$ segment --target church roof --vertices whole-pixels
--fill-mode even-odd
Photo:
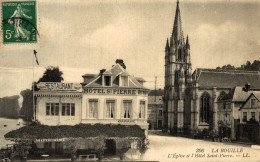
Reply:
[[[260,72],[245,71],[241,70],[237,70],[209,69],[196,69],[193,75],[194,75],[199,87],[208,87],[227,88],[233,88],[237,86],[241,86],[241,87],[250,82],[252,90],[253,89],[260,89]]]
[[[129,86],[123,88],[130,88],[147,89],[142,85],[140,84],[136,78],[130,75],[129,74],[120,64],[117,64],[114,66],[109,70],[104,71],[101,75],[101,73],[93,78],[94,79],[86,80],[89,82],[86,82],[82,83],[84,87],[93,87],[97,88],[99,87],[103,87],[102,84],[102,74],[110,74],[108,75],[112,76],[112,87],[119,87],[119,75],[128,76],[129,78]]]

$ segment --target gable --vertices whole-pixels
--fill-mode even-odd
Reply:
[[[119,87],[119,78],[121,75],[122,74],[124,76],[128,76],[129,82],[129,83],[128,87],[123,87],[126,88],[136,88],[147,89],[142,85],[132,76],[123,68],[118,64],[114,65],[116,66],[111,66],[113,67],[109,70],[107,70],[103,73],[104,75],[108,75],[112,77],[112,87]],[[99,74],[90,82],[83,87],[103,87],[102,84],[102,74],[100,74]]]
[[[258,94],[257,93],[257,97],[253,92],[247,99],[241,107],[240,110],[243,109],[252,109],[251,105],[252,103],[251,104],[252,100],[253,99],[254,99],[256,103],[256,107],[259,108],[260,106],[260,101],[258,97],[257,98]]]

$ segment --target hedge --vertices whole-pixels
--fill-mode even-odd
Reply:
[[[53,126],[42,125],[26,126],[20,128],[16,130],[11,131],[4,135],[5,138],[18,139],[24,139],[30,137],[30,138],[41,139],[46,139],[67,138],[77,138],[81,137],[82,138],[102,136],[109,137],[117,137],[121,138],[128,137],[138,137],[145,138],[145,134],[143,130],[137,125],[125,126],[127,125],[118,125],[106,124],[108,125],[101,124],[97,124],[93,125],[89,124],[77,124],[79,125],[71,126],[67,125]]]

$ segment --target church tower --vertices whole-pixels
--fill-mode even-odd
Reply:
[[[166,120],[167,125],[168,123],[168,128],[172,131],[182,133],[186,127],[190,127],[190,108],[191,98],[190,96],[192,79],[190,55],[190,46],[188,37],[187,35],[186,42],[184,37],[182,27],[181,16],[179,6],[179,0],[177,0],[177,4],[174,22],[172,33],[169,39],[167,38],[165,50],[165,100],[164,100],[166,108],[167,115]]]

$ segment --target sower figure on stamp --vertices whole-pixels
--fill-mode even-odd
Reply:
[[[31,33],[22,26],[22,16],[29,19],[32,19],[32,16],[29,16],[24,13],[28,11],[27,10],[23,8],[22,8],[21,4],[18,4],[16,9],[13,14],[8,21],[8,23],[12,24],[14,19],[14,21],[15,37],[16,38],[18,38],[18,40],[21,40],[21,38],[27,38],[25,39],[29,40],[29,37]]]

